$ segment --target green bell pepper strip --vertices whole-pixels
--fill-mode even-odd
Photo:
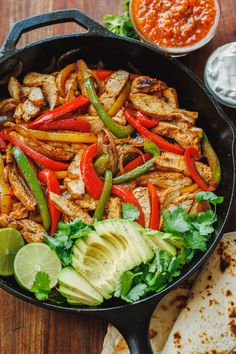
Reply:
[[[154,157],[143,164],[128,172],[123,174],[123,175],[118,176],[113,179],[113,184],[120,184],[129,181],[138,177],[144,174],[150,170],[154,165]]]
[[[111,170],[106,170],[104,183],[101,195],[94,214],[94,219],[98,221],[102,220],[103,215],[104,213],[105,205],[108,200],[109,199],[112,186],[112,174]]]
[[[105,154],[102,154],[102,155],[98,157],[94,163],[94,167],[96,171],[99,176],[103,176],[104,175],[106,170],[108,169],[109,165],[109,155]]]
[[[125,126],[123,126],[119,124],[112,120],[112,119],[105,111],[102,105],[97,96],[94,86],[93,81],[91,77],[89,77],[85,79],[85,86],[87,93],[88,96],[92,104],[106,127],[118,138],[124,138],[130,135],[134,130],[134,128],[129,124]]]
[[[209,141],[205,133],[203,133],[202,142],[202,151],[203,155],[207,160],[210,167],[212,171],[213,180],[218,186],[221,180],[221,168],[219,160],[217,155]]]
[[[46,200],[42,191],[39,183],[34,171],[29,162],[26,156],[22,150],[18,147],[16,147],[16,146],[12,148],[12,153],[25,179],[35,198],[37,202],[42,220],[45,228],[47,231],[50,227],[51,221],[49,212]]]
[[[149,153],[153,155],[153,158],[147,161],[141,165],[121,175],[114,178],[113,180],[113,184],[120,184],[129,181],[138,177],[144,174],[150,170],[154,165],[154,159],[155,157],[160,155],[160,151],[159,149],[153,142],[149,141],[145,141],[144,146],[144,150]]]

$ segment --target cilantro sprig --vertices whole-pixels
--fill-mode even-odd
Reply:
[[[190,262],[197,251],[205,251],[207,247],[207,243],[214,231],[213,225],[217,220],[216,209],[216,205],[223,203],[223,198],[211,192],[201,192],[196,195],[196,201],[199,202],[203,200],[207,201],[214,206],[214,210],[210,209],[204,212],[198,213],[188,214],[180,207],[173,207],[168,210],[163,211],[164,232],[147,229],[142,230],[144,237],[159,237],[177,248],[176,255],[171,255],[164,249],[158,249],[155,253],[154,258],[146,264],[142,264],[134,269],[123,273],[118,284],[114,295],[122,299],[127,302],[131,302],[136,301],[148,293],[161,291],[176,277],[180,275],[182,266]]]
[[[57,231],[52,237],[45,233],[44,238],[45,242],[48,243],[49,247],[56,252],[63,265],[66,266],[70,264],[72,257],[71,250],[74,243],[76,239],[81,238],[87,235],[90,231],[94,229],[93,225],[88,224],[84,223],[81,219],[78,218],[68,223],[59,222]]]
[[[39,270],[36,274],[35,278],[31,291],[35,293],[36,298],[41,301],[47,300],[51,291],[50,284],[50,280],[49,276],[46,272],[40,271]]]
[[[130,0],[125,0],[123,3],[124,8],[125,12],[121,15],[115,14],[105,15],[103,18],[104,23],[105,27],[114,33],[123,36],[138,39],[138,36],[133,27],[129,14],[129,8]]]

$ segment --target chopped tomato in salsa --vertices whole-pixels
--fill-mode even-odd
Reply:
[[[216,8],[214,0],[135,0],[133,3],[133,15],[137,26],[140,32],[149,40],[163,47],[185,47],[197,43],[207,35],[214,24],[216,16]]]

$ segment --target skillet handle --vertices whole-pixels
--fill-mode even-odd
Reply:
[[[76,9],[65,9],[41,14],[36,16],[30,17],[15,23],[11,29],[9,34],[1,50],[5,54],[10,51],[13,55],[17,50],[16,45],[20,38],[23,33],[28,32],[35,29],[49,25],[61,23],[66,22],[75,22],[84,28],[88,30],[89,33],[95,33],[98,35],[115,36],[114,34],[98,23],[78,10]]]
[[[109,310],[102,315],[118,329],[123,336],[126,341],[129,348],[131,354],[153,354],[153,352],[150,341],[149,336],[149,329],[151,317],[155,308],[158,304],[161,299],[162,298],[158,298],[153,301],[144,301],[140,303],[136,304],[132,304],[127,307],[123,309],[114,309],[110,312]]]

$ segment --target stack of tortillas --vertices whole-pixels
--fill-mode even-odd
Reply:
[[[150,327],[150,337],[154,354],[236,354],[236,232],[230,233],[224,235],[219,245],[197,276],[191,289],[189,284],[180,287],[174,290],[170,293],[160,302],[153,315]],[[128,354],[129,350],[124,340],[120,334],[113,326],[109,325],[107,333],[104,341],[102,354]]]

